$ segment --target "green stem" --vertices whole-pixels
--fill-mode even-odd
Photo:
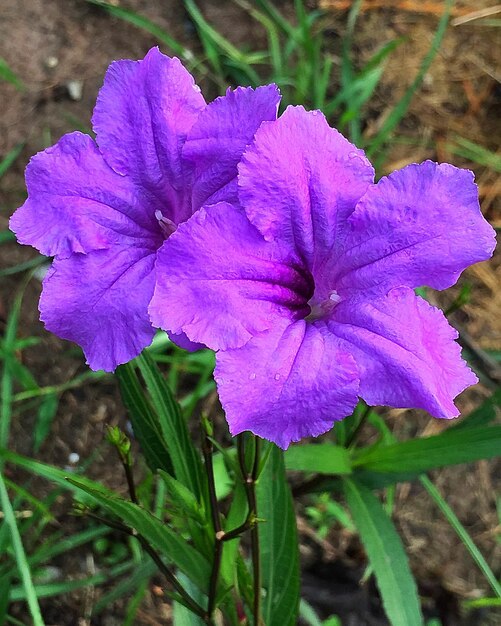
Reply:
[[[114,522],[110,523],[103,519],[104,523],[123,531],[137,538],[142,547],[154,562],[170,584],[182,599],[187,607],[194,613],[209,624],[205,610],[196,602],[190,596],[167,566],[153,547],[149,544],[145,538],[119,523]],[[130,454],[121,454],[120,450],[117,448],[118,453],[123,466],[127,481],[131,501],[135,504],[139,506],[133,475],[131,460]]]
[[[253,434],[254,446],[254,456],[252,466],[250,473],[247,469],[245,457],[245,444],[243,435],[238,435],[237,440],[238,458],[246,492],[249,510],[248,518],[255,520],[250,527],[251,539],[251,555],[253,566],[253,587],[254,595],[253,610],[254,626],[259,626],[260,622],[261,606],[261,574],[260,551],[259,535],[258,524],[256,523],[257,517],[256,483],[259,469],[260,443],[260,439]]]
[[[202,450],[205,462],[207,476],[210,505],[212,521],[214,532],[214,555],[209,588],[207,615],[207,623],[212,625],[214,611],[216,607],[216,599],[219,574],[221,565],[223,546],[223,538],[225,534],[222,529],[215,485],[213,462],[213,444],[205,432],[203,436]]]

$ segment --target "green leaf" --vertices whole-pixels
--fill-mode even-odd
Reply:
[[[345,478],[343,482],[345,495],[355,523],[374,572],[386,614],[392,626],[422,626],[423,620],[420,609],[416,585],[409,568],[408,561],[400,538],[393,524],[379,501],[370,490],[351,479]]]
[[[102,508],[116,516],[123,522],[142,536],[166,559],[177,567],[191,579],[204,593],[208,590],[211,568],[207,560],[180,536],[160,520],[146,510],[131,502],[119,498],[114,495],[106,495],[100,490],[89,488],[86,482],[79,478],[73,477],[67,479],[69,483],[86,492]]]
[[[125,579],[116,585],[107,593],[101,596],[93,606],[92,616],[96,616],[106,609],[112,604],[124,596],[130,597],[132,592],[137,589],[143,581],[149,581],[150,577],[154,575],[157,571],[157,566],[150,558],[146,557],[144,562],[135,564],[133,573]]]
[[[39,584],[35,585],[36,594],[38,598],[44,598],[51,597],[67,593],[87,587],[95,586],[103,584],[109,584],[111,580],[133,569],[137,564],[132,560],[121,563],[109,569],[84,578],[53,583]],[[20,586],[13,586],[10,599],[14,602],[26,599],[26,591]]]
[[[247,513],[247,498],[243,485],[240,481],[235,484],[233,491],[233,498],[224,526],[226,532],[230,531],[238,527],[245,521]],[[232,540],[224,542],[223,553],[221,563],[221,575],[223,580],[226,585],[230,586],[235,583],[237,576],[237,564],[238,550],[241,540],[240,536]]]
[[[196,615],[180,603],[175,601],[173,604],[173,624],[176,626],[204,626],[204,622]],[[181,575],[179,579],[185,590],[200,604],[204,601],[197,589],[193,585],[189,579]]]
[[[114,493],[106,488],[102,485],[83,476],[79,477],[79,485],[78,487],[67,480],[70,473],[55,467],[18,454],[5,449],[0,449],[0,460],[7,461],[25,469],[34,474],[42,477],[63,487],[67,490],[77,493],[79,497],[86,495],[86,490],[89,489],[99,490],[104,496],[114,497]]]
[[[186,423],[179,406],[175,400],[167,383],[157,365],[147,352],[143,352],[134,362],[138,365],[145,382],[151,398],[151,403],[158,417],[158,427],[161,433],[163,443],[168,450],[174,470],[175,477],[187,487],[200,499],[203,493],[202,466],[199,455],[191,440]]]
[[[118,379],[123,402],[128,410],[135,437],[138,439],[147,464],[153,472],[161,469],[171,474],[174,472],[169,452],[163,439],[158,417],[150,401],[144,392],[138,379],[133,362],[118,367],[115,374]]]
[[[298,617],[299,595],[299,560],[298,541],[294,508],[290,489],[286,479],[283,452],[271,443],[272,448],[257,485],[257,517],[264,520],[259,526],[262,566],[262,581],[267,594],[263,600],[263,620],[266,626],[296,626]]]
[[[166,486],[166,497],[168,509],[177,515],[181,515],[192,519],[200,525],[204,525],[206,521],[205,512],[201,508],[199,503],[192,492],[187,487],[163,470],[159,470],[159,474]]]
[[[24,85],[18,77],[9,66],[5,60],[0,57],[0,79],[9,82],[15,86],[20,91],[25,89]]]
[[[0,179],[13,164],[17,158],[20,154],[25,144],[23,143],[19,143],[12,149],[6,154],[0,162]],[[1,58],[0,60],[0,77],[1,75]],[[16,237],[11,233],[14,241]],[[9,230],[5,232],[10,232]]]
[[[59,404],[59,397],[55,394],[50,394],[44,398],[40,406],[34,432],[34,453],[38,452],[42,444],[48,435]]]
[[[378,472],[419,474],[431,469],[457,464],[492,458],[499,456],[501,452],[501,425],[463,429],[451,429],[439,435],[407,441],[386,446],[378,446],[372,449],[358,453],[353,460],[353,467]]]
[[[157,38],[161,42],[169,47],[173,53],[186,60],[193,60],[193,53],[174,39],[163,29],[147,18],[129,9],[99,0],[85,0],[89,3],[101,7],[111,15],[128,22],[148,32]]]
[[[501,406],[501,386],[484,402],[477,408],[457,423],[450,429],[455,431],[483,426],[486,426],[496,418],[497,408]]]
[[[290,447],[285,453],[285,465],[287,470],[343,475],[352,473],[349,453],[345,448],[331,444],[304,444]]]

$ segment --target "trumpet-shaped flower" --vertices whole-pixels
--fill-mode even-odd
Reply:
[[[31,245],[55,260],[45,279],[40,304],[41,317],[49,331],[81,345],[92,368],[110,370],[134,357],[151,342],[154,332],[147,313],[157,273],[169,271],[168,255],[162,255],[162,267],[157,263],[158,252],[175,230],[199,208],[221,200],[235,201],[237,197],[237,163],[262,121],[275,119],[279,100],[278,89],[273,85],[257,88],[237,88],[207,105],[192,77],[176,58],[169,58],[154,48],[140,61],[119,60],[110,66],[98,97],[92,121],[97,140],[78,132],[67,134],[55,145],[32,158],[25,172],[29,198],[12,217],[10,225],[21,243]]]
[[[217,350],[215,376],[232,435],[249,430],[286,448],[290,442],[327,431],[335,421],[350,414],[360,396],[369,404],[422,408],[437,417],[451,418],[459,414],[452,400],[477,379],[461,358],[456,332],[441,312],[414,294],[414,288],[425,285],[442,290],[454,284],[465,267],[488,258],[494,249],[494,231],[482,217],[472,173],[446,164],[426,163],[409,165],[374,184],[374,170],[364,154],[328,125],[322,114],[290,106],[279,120],[262,124],[239,166],[239,206],[223,202],[201,210],[180,226],[160,251],[160,261],[169,262],[169,272],[160,274],[149,310],[154,324]]]

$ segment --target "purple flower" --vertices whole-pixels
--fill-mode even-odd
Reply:
[[[253,89],[239,88],[207,105],[197,85],[178,59],[166,57],[155,47],[140,61],[119,60],[109,67],[92,117],[97,142],[79,132],[67,134],[55,145],[32,158],[25,173],[29,198],[12,217],[10,225],[21,243],[31,245],[55,260],[45,279],[40,304],[41,317],[47,329],[82,346],[91,368],[110,370],[134,357],[151,342],[154,332],[147,311],[158,272],[169,273],[168,253],[157,264],[157,254],[171,234],[200,207],[222,200],[235,201],[237,197],[237,163],[262,121],[276,119],[279,93],[275,85]]]
[[[373,184],[374,171],[364,154],[328,125],[322,114],[290,106],[279,120],[261,125],[239,166],[239,207],[223,202],[199,211],[179,228],[160,251],[160,260],[169,259],[170,271],[159,276],[150,310],[153,323],[175,333],[185,332],[192,341],[199,341],[218,351],[215,376],[232,434],[249,430],[284,447],[305,436],[316,436],[330,429],[334,421],[350,414],[360,396],[369,404],[422,408],[439,418],[459,415],[452,399],[477,379],[461,358],[456,331],[448,325],[443,313],[415,295],[413,289],[423,285],[442,290],[454,284],[465,267],[488,258],[494,249],[494,232],[481,215],[472,173],[446,164],[426,163],[411,165]]]

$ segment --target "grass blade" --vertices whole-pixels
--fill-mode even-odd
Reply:
[[[12,84],[20,91],[24,90],[25,88],[22,82],[9,66],[5,60],[0,57],[0,79],[8,82]]]
[[[441,17],[429,50],[423,60],[417,75],[412,83],[406,91],[403,96],[386,119],[378,133],[370,143],[366,151],[370,159],[387,140],[405,114],[416,91],[421,84],[435,57],[438,52],[447,28],[454,0],[446,0],[444,6],[444,12]],[[381,155],[375,161],[376,165],[376,169],[382,159]]]
[[[0,162],[0,179],[13,164],[20,154],[25,144],[23,143],[19,143],[11,150],[6,154]]]
[[[497,597],[501,599],[501,586],[485,559],[460,521],[454,512],[441,495],[436,487],[427,476],[422,476],[419,480],[463,543],[488,582]]]
[[[158,41],[169,47],[172,52],[187,61],[193,60],[193,53],[173,38],[163,29],[147,18],[131,10],[99,0],[85,0],[89,3],[101,7],[108,13],[113,16],[128,22],[142,29],[156,37]]]
[[[4,515],[5,522],[10,530],[11,541],[14,552],[19,573],[34,626],[44,626],[44,622],[41,613],[34,585],[32,580],[30,568],[28,563],[15,517],[4,480],[2,471],[0,471],[0,501]]]

